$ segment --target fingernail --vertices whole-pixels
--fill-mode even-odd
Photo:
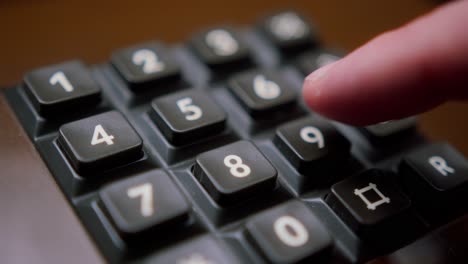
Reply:
[[[315,95],[320,95],[321,91],[321,85],[319,85],[320,81],[326,76],[329,71],[336,63],[337,62],[334,62],[320,68],[308,75],[305,79],[305,81],[307,84],[308,89],[312,89],[314,91]]]

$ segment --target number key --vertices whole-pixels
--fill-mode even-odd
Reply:
[[[88,174],[92,172],[97,172],[119,166],[139,159],[142,155],[142,141],[138,135],[120,113],[112,111],[66,124],[60,127],[58,141],[76,171],[82,174]]]
[[[308,75],[314,71],[329,64],[333,63],[339,60],[342,56],[335,52],[322,50],[318,50],[320,51],[308,52],[300,56],[297,60],[296,64],[301,72],[305,75]]]
[[[317,218],[305,205],[298,201],[291,201],[254,216],[247,224],[247,230],[249,237],[262,251],[267,258],[273,263],[295,263],[307,260],[307,263],[313,263],[326,256],[332,244],[332,239],[322,223]]]
[[[236,264],[245,262],[236,254],[234,252],[223,240],[211,235],[205,235],[179,244],[175,246],[156,254],[150,257],[148,263],[163,263],[186,264]]]
[[[263,21],[260,26],[261,29],[270,41],[283,52],[293,52],[305,49],[313,46],[316,41],[316,35],[315,28],[303,17],[296,12],[286,11],[287,12],[282,12],[269,17]]]
[[[296,100],[296,94],[287,83],[280,78],[275,74],[271,72],[261,71],[251,71],[235,75],[229,82],[229,86],[230,90],[236,97],[248,112],[254,117],[271,113],[272,112],[287,108],[294,104]]]
[[[128,237],[135,236],[147,230],[158,228],[158,229],[179,223],[187,218],[190,207],[181,192],[165,172],[161,171],[155,171],[133,177],[110,185],[104,188],[100,193],[100,198],[105,209],[111,217],[113,222],[122,235]]]
[[[99,86],[93,79],[85,66],[79,61],[70,61],[60,64],[41,68],[26,74],[24,78],[25,90],[36,110],[43,116],[49,117],[63,114],[65,110],[71,110],[75,111],[78,109],[89,108],[97,104],[100,100],[100,90]]]
[[[150,118],[157,124],[161,131],[170,142],[177,145],[193,142],[202,138],[217,134],[223,130],[225,126],[226,116],[225,112],[209,97],[199,91],[187,90],[155,99],[152,103],[152,107],[150,111]]]
[[[257,148],[251,143],[247,141],[241,141],[210,151],[197,155],[194,173],[201,183],[214,199],[220,204],[224,204],[241,201],[242,199],[255,194],[259,194],[274,189],[277,174],[276,170]]]
[[[112,64],[127,82],[133,90],[139,90],[143,88],[155,88],[155,85],[170,81],[174,81],[180,78],[180,68],[168,49],[164,44],[157,42],[152,42],[119,50],[113,53],[111,60]]]
[[[228,28],[214,28],[209,30],[196,34],[191,41],[191,45],[195,52],[202,61],[214,70],[218,70],[221,68],[229,68],[249,64],[249,52],[241,37],[236,30]]]
[[[322,170],[330,168],[330,166],[335,166],[349,157],[350,145],[349,141],[343,136],[330,124],[323,120],[307,117],[289,123],[282,126],[277,129],[276,136],[274,140],[275,144],[295,168],[300,172],[305,173],[317,170]]]

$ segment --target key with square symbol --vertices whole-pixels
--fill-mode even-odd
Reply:
[[[246,261],[240,259],[227,245],[223,240],[209,235],[204,235],[187,241],[168,249],[168,250],[150,257],[148,263],[164,263],[187,264],[216,264],[220,263],[227,264],[234,264],[243,263]]]
[[[79,109],[91,109],[100,101],[101,95],[101,90],[98,84],[92,77],[85,65],[79,61],[69,61],[60,64],[49,66],[35,70],[25,75],[24,80],[25,90],[39,114],[47,117],[64,115],[66,110],[72,110],[76,112]]]
[[[400,223],[411,204],[410,200],[402,192],[397,186],[395,182],[396,175],[390,172],[382,171],[375,169],[371,169],[350,177],[332,186],[331,193],[326,197],[327,202],[336,213],[359,235],[366,237],[376,237],[382,232],[387,232],[398,227],[396,223]]]
[[[190,208],[188,203],[182,193],[171,179],[168,174],[161,170],[158,170],[135,176],[109,185],[102,189],[99,194],[104,209],[110,216],[114,224],[123,237],[134,237],[147,231],[156,229],[161,230],[180,224],[187,219]]]
[[[253,217],[247,221],[246,229],[250,239],[264,254],[271,263],[295,263],[306,260],[311,263],[315,261],[323,260],[328,254],[333,242],[331,237],[325,227],[310,210],[302,203],[298,201],[290,201],[263,212]]]
[[[214,71],[232,67],[233,68],[237,68],[236,66],[246,65],[250,63],[250,55],[247,47],[237,30],[230,28],[213,28],[194,35],[190,43],[191,47],[200,59]]]
[[[136,91],[144,88],[157,89],[157,85],[164,84],[177,81],[180,77],[180,67],[168,48],[163,43],[157,42],[151,42],[119,50],[113,53],[111,59],[112,64],[132,89]]]
[[[308,52],[304,53],[304,54],[299,56],[296,62],[296,64],[299,69],[304,75],[308,75],[318,69],[327,65],[336,62],[343,57],[336,52],[325,50],[318,50],[320,51]]]
[[[289,108],[295,104],[297,96],[296,92],[291,88],[289,84],[276,74],[268,71],[259,71],[255,70],[237,74],[230,79],[228,83],[230,91],[234,94],[241,104],[253,117],[270,114],[277,111]]]
[[[141,158],[143,154],[142,149],[142,141],[140,137],[122,115],[116,111],[111,111],[69,123],[60,127],[59,133],[58,142],[76,171],[82,175],[93,174],[127,164]]]
[[[411,152],[405,156],[400,166],[400,171],[402,175],[401,179],[404,185],[411,190],[411,194],[420,200],[425,202],[429,201],[430,204],[445,204],[448,206],[460,199],[460,197],[465,197],[468,190],[468,162],[462,154],[447,144],[441,143],[437,143],[422,147]]]
[[[218,134],[224,130],[226,121],[226,115],[223,109],[219,106],[206,94],[202,92],[193,90],[184,91],[157,98],[152,102],[152,107],[150,111],[150,116],[157,125],[161,131],[170,142],[176,145],[191,143],[204,138]]]
[[[264,19],[260,25],[260,29],[273,44],[282,51],[294,51],[303,50],[312,47],[316,44],[316,34],[315,29],[310,22],[305,19],[304,17],[297,13],[292,11],[287,11],[276,14]]]
[[[249,196],[258,195],[268,191],[272,191],[275,186],[277,174],[276,170],[257,148],[250,141],[239,141],[201,154],[197,156],[194,170],[194,174],[214,200],[221,204],[227,204],[235,202],[239,203]]]
[[[305,173],[323,170],[328,171],[330,167],[340,163],[344,163],[350,156],[350,149],[351,145],[349,141],[328,122],[319,118],[306,117],[283,125],[278,128],[274,139],[274,143],[282,153],[299,172]]]

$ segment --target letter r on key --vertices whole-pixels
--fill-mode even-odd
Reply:
[[[446,176],[450,173],[455,173],[455,170],[451,167],[449,167],[446,161],[446,160],[439,156],[433,156],[429,158],[428,162],[437,170],[443,175]]]

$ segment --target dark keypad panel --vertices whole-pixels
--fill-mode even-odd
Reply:
[[[23,84],[5,91],[7,100],[56,181],[106,261],[110,263],[327,263],[336,264],[364,263],[391,252],[413,252],[416,247],[404,247],[465,216],[468,208],[463,202],[468,198],[468,163],[461,153],[444,143],[431,143],[418,133],[416,116],[365,127],[355,127],[332,121],[311,111],[301,100],[302,80],[311,72],[337,60],[343,55],[320,45],[317,29],[309,19],[293,11],[284,11],[264,17],[250,27],[218,26],[193,34],[185,43],[165,44],[163,39],[139,44],[114,51],[106,62],[90,66],[75,60],[39,68],[25,75]],[[448,247],[435,243],[430,250]]]
[[[68,110],[75,111],[80,111],[83,107],[90,108],[99,102],[100,98],[100,88],[98,84],[92,77],[86,66],[79,61],[71,61],[60,64],[46,67],[35,70],[25,75],[24,79],[25,89],[38,113],[44,116],[57,116]]]

